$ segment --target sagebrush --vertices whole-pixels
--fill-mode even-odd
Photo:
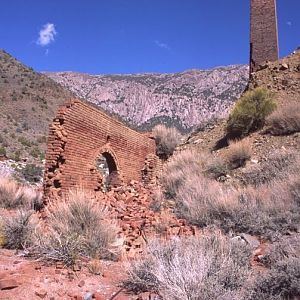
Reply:
[[[217,233],[195,237],[176,239],[163,243],[159,240],[151,242],[143,260],[132,262],[128,272],[128,277],[123,284],[129,291],[136,293],[147,291],[153,291],[158,293],[164,300],[178,300],[201,299],[205,300],[216,299],[225,299],[225,297],[230,297],[230,299],[241,299],[243,285],[251,273],[250,269],[249,260],[251,253],[250,249],[244,244],[235,242]]]

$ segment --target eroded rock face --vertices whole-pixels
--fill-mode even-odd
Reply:
[[[180,73],[169,74],[91,75],[71,72],[49,73],[45,73],[50,77],[72,91],[79,97],[83,98],[110,112],[117,114],[125,120],[134,125],[148,129],[154,124],[161,122],[170,123],[180,128],[185,130],[213,117],[221,117],[226,116],[232,105],[244,90],[248,82],[248,67],[243,65],[235,65],[231,66],[217,68],[210,70],[191,70]]]

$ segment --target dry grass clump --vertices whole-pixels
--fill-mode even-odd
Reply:
[[[182,138],[181,134],[177,129],[173,127],[169,128],[164,125],[158,125],[153,128],[152,133],[154,137],[156,144],[156,151],[158,156],[163,159],[166,159],[172,155],[176,147],[180,142]]]
[[[0,207],[8,209],[21,208],[28,209],[32,209],[34,208],[39,209],[42,204],[42,196],[40,192],[38,192],[32,188],[18,183],[15,180],[8,176],[4,176],[0,178]]]
[[[64,201],[51,204],[48,208],[50,212],[47,231],[41,230],[36,233],[35,238],[35,244],[32,250],[36,256],[49,261],[62,261],[67,265],[71,265],[81,256],[86,256],[94,258],[116,258],[120,247],[116,245],[118,228],[112,222],[108,220],[107,212],[105,208],[101,206],[88,194],[81,190],[71,191],[69,197]]]
[[[249,290],[245,299],[248,300],[257,300],[264,299],[268,300],[279,299],[295,299],[300,296],[300,234],[296,234],[284,238],[272,245],[270,250],[264,258],[263,261],[267,269],[266,271],[258,275],[250,286]]]
[[[229,167],[227,163],[223,158],[219,157],[213,157],[215,158],[208,159],[206,163],[206,168],[205,166],[204,174],[211,178],[216,179],[220,178],[221,176],[225,176],[227,175],[229,171]]]
[[[292,258],[287,258],[287,259],[277,262],[271,269],[264,273],[263,273],[256,277],[253,286],[250,287],[249,294],[244,300],[262,300],[260,299],[269,300],[280,300],[299,299],[300,295],[300,259]]]
[[[241,243],[232,241],[216,232],[207,236],[194,237],[170,240],[164,244],[160,241],[153,241],[149,246],[143,260],[132,262],[128,272],[128,279],[124,281],[124,286],[130,291],[136,293],[147,291],[153,291],[158,293],[164,300],[179,300],[200,299],[204,300],[217,299],[241,299],[243,285],[251,273],[249,263],[249,259],[251,252],[247,246]]]
[[[269,116],[267,120],[267,132],[273,135],[286,135],[294,133],[300,131],[300,102],[290,102],[279,108]]]
[[[260,236],[273,240],[290,231],[295,231],[299,230],[300,220],[299,204],[294,199],[291,188],[284,183],[274,183],[271,187],[264,186],[258,189],[248,188],[241,190],[222,190],[218,183],[208,182],[196,180],[195,182],[187,181],[184,187],[176,197],[177,207],[179,211],[179,215],[185,218],[195,225],[202,227],[204,226],[215,225],[221,228],[226,232],[242,232]]]
[[[226,130],[229,137],[235,137],[235,138],[247,135],[249,133],[258,129],[262,128],[265,122],[266,117],[273,112],[276,107],[276,104],[273,99],[273,95],[267,89],[259,87],[251,91],[246,92],[236,103],[228,119],[227,124]]]
[[[178,190],[185,182],[187,177],[194,176],[199,176],[202,174],[207,156],[198,152],[198,151],[191,149],[180,152],[173,156],[171,160],[165,165],[163,173],[161,177],[161,182],[164,188],[165,193],[168,197],[172,198],[177,194]]]
[[[250,160],[252,152],[251,149],[250,141],[247,139],[242,139],[244,140],[230,142],[230,145],[226,153],[225,159],[230,169],[235,169],[244,166],[247,160]]]
[[[287,178],[291,174],[300,174],[300,155],[295,151],[282,151],[276,150],[268,156],[267,160],[260,163],[252,166],[246,170],[244,170],[242,178],[244,183],[248,185],[260,186],[264,184],[269,183],[274,180],[283,180]]]
[[[0,220],[1,224],[2,247],[9,249],[24,249],[31,245],[32,241],[32,235],[34,228],[34,224],[30,221],[33,211],[18,210],[15,215],[7,216],[2,216]]]
[[[174,201],[175,205],[174,211],[178,216],[186,219],[191,223],[201,227],[215,225],[227,232],[242,232],[261,236],[273,240],[290,230],[295,231],[299,229],[300,223],[300,188],[299,175],[295,174],[280,180],[276,180],[268,184],[255,188],[249,186],[242,189],[235,189],[224,186],[220,183],[204,176],[203,170],[205,170],[207,161],[201,155],[194,151],[188,150],[177,154],[167,163],[161,178],[162,188],[165,199]],[[200,166],[204,163],[204,167]]]

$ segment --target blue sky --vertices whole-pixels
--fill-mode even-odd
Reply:
[[[248,63],[249,49],[249,0],[85,0],[12,0],[1,3],[0,20],[0,46],[26,64],[39,71],[77,71],[96,74],[154,72],[176,72],[194,68],[203,69],[223,65]],[[287,55],[300,45],[300,0],[277,0],[280,52],[281,56]]]

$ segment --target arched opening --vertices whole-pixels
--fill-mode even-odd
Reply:
[[[97,170],[101,173],[103,179],[102,184],[102,190],[104,191],[108,191],[112,186],[116,186],[120,183],[118,171],[116,163],[113,157],[110,153],[106,152],[104,152],[97,158],[96,163]]]

